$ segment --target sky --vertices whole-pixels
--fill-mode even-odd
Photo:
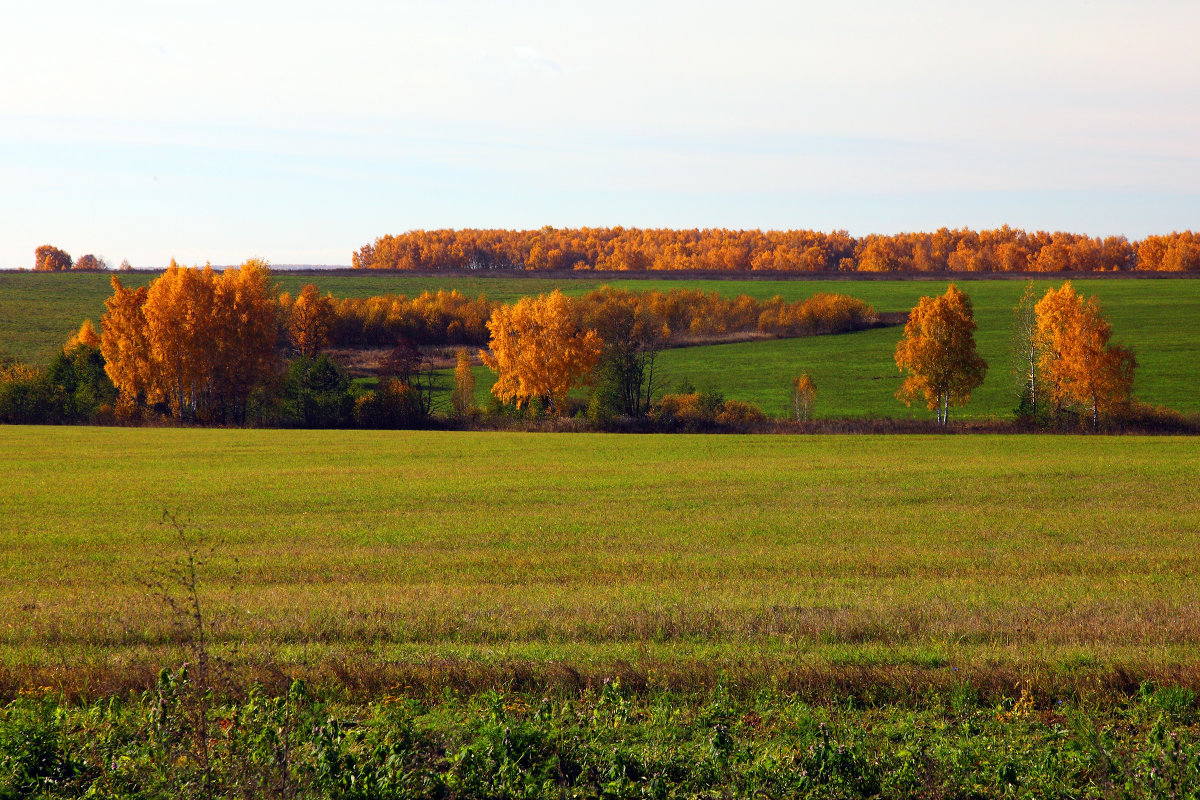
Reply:
[[[423,228],[611,226],[846,229],[855,234],[1009,225],[1131,237],[1200,227],[1200,4],[1193,0],[956,2],[855,0],[839,2],[536,2],[497,0],[182,3],[9,0],[0,29],[0,267],[33,267],[33,249],[44,243],[150,268],[167,262],[233,264],[257,255],[277,264],[349,264],[352,252],[381,235]]]

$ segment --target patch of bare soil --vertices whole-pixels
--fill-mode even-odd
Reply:
[[[325,351],[329,357],[346,368],[351,376],[357,378],[378,376],[381,364],[392,350],[386,348],[332,348]],[[427,359],[435,369],[453,369],[457,363],[457,353],[461,346],[426,346],[418,348],[423,359]],[[479,348],[475,346],[463,346],[467,351],[474,366],[482,363],[478,355]]]
[[[327,350],[330,357],[344,366],[353,377],[373,377],[377,375],[381,363],[391,351],[386,348],[336,348]],[[663,349],[671,349],[789,338],[756,331],[746,331],[702,336],[689,336],[676,339],[666,344]],[[457,353],[460,348],[466,348],[473,365],[482,365],[477,346],[439,345],[418,347],[422,357],[429,360],[435,369],[453,369],[457,363]],[[908,317],[908,312],[883,312],[877,314],[877,323],[870,327],[886,327],[904,325]]]

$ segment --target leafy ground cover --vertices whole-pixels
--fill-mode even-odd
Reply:
[[[1134,700],[1098,707],[1082,700],[1039,708],[1025,696],[989,704],[967,691],[929,697],[922,707],[872,707],[842,702],[810,703],[778,691],[736,697],[723,686],[693,696],[660,691],[634,695],[616,682],[575,693],[543,695],[503,691],[429,698],[390,693],[373,702],[350,705],[311,695],[301,683],[277,697],[260,691],[203,707],[205,728],[199,729],[194,696],[176,674],[167,676],[144,696],[73,706],[34,691],[0,708],[0,797],[206,797],[461,798],[888,797],[1189,797],[1200,783],[1200,729],[1192,693],[1145,686]]]
[[[893,397],[901,379],[892,359],[900,329],[884,328],[837,336],[707,346],[667,351],[662,358],[667,390],[686,380],[698,388],[716,388],[730,398],[755,402],[775,416],[787,413],[789,379],[807,370],[818,386],[817,417],[925,417],[932,412],[904,406]],[[1200,393],[1193,391],[1200,362],[1200,280],[1084,279],[1075,282],[1081,293],[1098,295],[1114,327],[1114,339],[1134,349],[1139,361],[1135,392],[1139,399],[1190,413],[1200,412]],[[98,320],[110,291],[106,274],[0,274],[0,352],[27,359],[46,360],[85,317]],[[314,276],[278,275],[280,287],[294,293],[309,280],[338,296],[367,296],[389,292],[410,294],[445,288],[507,300],[560,287],[575,295],[602,286],[602,281],[534,278],[417,277],[326,273]],[[1010,416],[1017,398],[1009,368],[1008,335],[1012,309],[1023,288],[1022,281],[982,280],[962,283],[975,305],[979,350],[991,367],[986,381],[966,408],[951,414],[968,417]],[[871,302],[879,311],[908,311],[921,296],[944,292],[945,282],[910,280],[886,281],[853,281],[625,280],[610,283],[635,289],[666,289],[682,286],[767,298],[777,294],[794,301],[820,291],[844,292]],[[478,396],[484,402],[494,376],[481,367],[476,372]],[[129,279],[132,284],[149,281],[150,275],[134,274]],[[1037,281],[1039,293],[1055,283]]]
[[[1199,572],[1200,448],[1189,438],[1018,436],[721,436],[5,427],[0,430],[0,616],[0,689],[47,683],[65,687],[143,685],[164,665],[184,660],[179,622],[146,587],[177,551],[172,530],[160,524],[163,508],[182,514],[215,548],[199,584],[217,650],[251,673],[295,675],[378,687],[391,680],[430,686],[582,683],[618,674],[631,686],[647,684],[655,672],[668,688],[706,687],[721,677],[748,686],[777,685],[820,692],[833,685],[897,694],[960,683],[1003,689],[1025,680],[1056,696],[1090,682],[1126,688],[1145,679],[1192,685],[1200,662],[1200,623],[1193,578]]]

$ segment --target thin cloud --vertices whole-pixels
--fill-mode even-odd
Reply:
[[[558,77],[562,75],[564,71],[563,66],[534,48],[521,46],[513,48],[513,54],[519,61],[531,65],[548,74]]]

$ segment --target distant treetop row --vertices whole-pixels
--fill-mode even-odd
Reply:
[[[35,271],[101,271],[111,269],[110,264],[102,258],[92,254],[86,254],[74,259],[64,250],[48,244],[37,247],[35,251]],[[126,260],[120,264],[120,270],[125,271],[131,269],[130,263]]]
[[[1200,271],[1200,234],[1186,231],[1131,241],[1120,235],[1102,238],[1063,232],[1030,232],[1005,226],[994,230],[942,229],[935,232],[853,237],[845,231],[822,232],[803,230],[778,231],[709,229],[578,228],[525,230],[481,229],[411,231],[398,236],[384,235],[352,255],[354,268],[430,271],[451,270],[598,270],[631,271],[655,270],[831,272],[1021,272]]]

